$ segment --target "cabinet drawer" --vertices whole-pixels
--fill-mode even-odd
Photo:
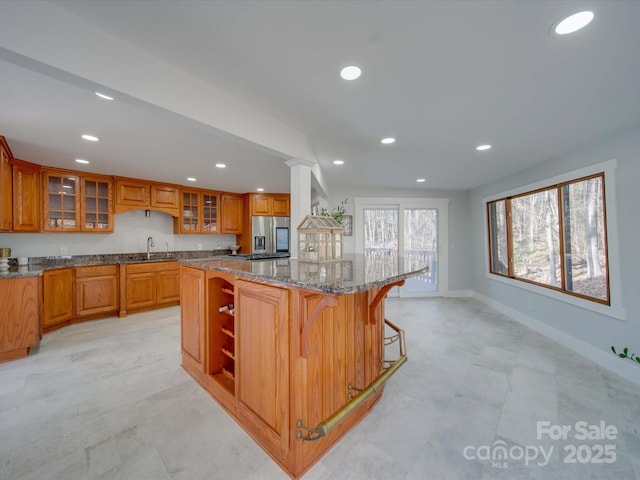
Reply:
[[[78,267],[77,266],[75,270],[76,274],[76,278],[82,278],[98,276],[113,276],[117,275],[117,265],[102,265],[100,266]]]
[[[127,274],[143,273],[165,271],[173,271],[171,270],[179,271],[179,264],[175,261],[171,261],[169,262],[159,262],[141,263],[131,264],[127,265]]]

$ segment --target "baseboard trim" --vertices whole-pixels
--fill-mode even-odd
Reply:
[[[640,386],[640,367],[616,357],[613,353],[605,352],[591,345],[564,332],[508,306],[475,291],[471,291],[471,296],[479,301],[522,324],[555,341],[594,362],[600,366]]]

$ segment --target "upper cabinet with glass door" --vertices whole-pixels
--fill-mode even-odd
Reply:
[[[113,212],[112,200],[113,196],[112,189],[112,180],[107,177],[88,177],[82,176],[81,215],[81,230],[87,232],[110,233],[114,231]]]
[[[202,194],[203,204],[203,218],[202,233],[218,233],[218,197],[217,193],[211,192],[205,192]]]
[[[47,231],[68,232],[80,230],[80,184],[78,176],[62,172],[51,170],[43,170],[43,178],[44,199],[43,211],[43,230]]]
[[[201,233],[201,199],[202,197],[200,192],[191,190],[183,190],[182,193],[180,217],[176,219],[178,228],[175,228],[175,233]]]

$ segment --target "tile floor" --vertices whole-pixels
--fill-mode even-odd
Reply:
[[[409,361],[390,381],[380,402],[370,415],[306,474],[305,480],[392,479],[640,479],[640,388],[609,372],[472,299],[388,299],[386,316],[406,330]],[[72,480],[253,479],[276,480],[288,478],[180,367],[178,307],[75,325],[46,335],[38,351],[26,359],[0,366],[0,480]],[[582,421],[590,427],[603,421],[618,430],[614,438],[602,440],[576,440],[576,422]],[[549,426],[571,426],[566,440],[553,440],[547,434],[537,435],[538,421],[547,421]],[[491,460],[491,456],[502,451],[507,455]]]

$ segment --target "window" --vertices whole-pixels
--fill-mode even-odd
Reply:
[[[610,305],[609,272],[607,248],[604,179],[604,173],[594,175],[487,202],[487,213],[489,224],[489,268],[491,273],[535,284],[606,305]]]

